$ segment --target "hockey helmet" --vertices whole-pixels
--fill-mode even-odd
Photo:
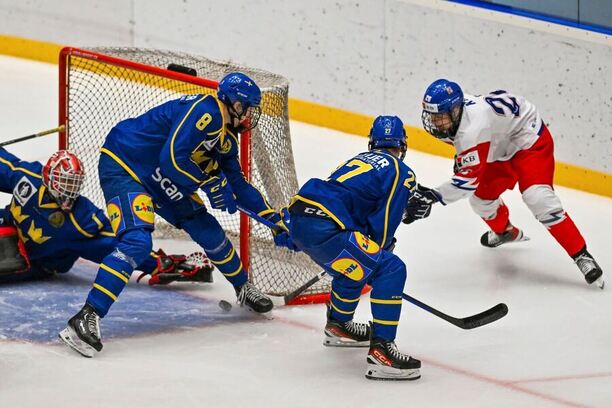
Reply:
[[[227,106],[233,122],[236,120],[242,131],[252,129],[256,127],[261,113],[260,102],[261,104],[261,91],[257,84],[249,77],[245,74],[240,72],[234,72],[225,76],[219,83],[217,93],[218,99]],[[236,102],[240,102],[240,112],[236,108]]]
[[[400,160],[404,159],[407,147],[407,138],[405,129],[403,123],[399,117],[395,116],[379,116],[375,118],[369,134],[369,142],[368,146],[369,150],[384,148],[399,148],[401,151]]]
[[[43,183],[51,196],[57,203],[63,211],[70,211],[72,208],[76,199],[80,196],[80,192],[85,176],[83,165],[76,155],[66,150],[59,150],[51,156],[43,168]]]
[[[448,139],[453,140],[459,126],[463,109],[463,102],[464,96],[460,87],[457,83],[444,79],[438,79],[431,84],[427,89],[423,98],[422,105],[423,105],[422,118],[423,127],[429,133],[439,139]]]

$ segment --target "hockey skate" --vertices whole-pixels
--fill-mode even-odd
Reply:
[[[273,307],[273,301],[265,295],[257,288],[248,282],[236,288],[237,299],[239,304],[248,308],[254,312],[263,314],[269,312]]]
[[[331,308],[329,304],[327,306],[327,323],[324,330],[325,337],[323,345],[330,347],[366,347],[370,345],[371,328],[369,324],[355,322],[351,320],[347,322],[341,322],[331,318]]]
[[[379,339],[373,339],[371,343],[369,352],[367,358],[368,367],[365,375],[367,379],[378,380],[415,380],[420,378],[420,372],[421,362],[418,360],[398,351],[397,347],[393,341],[387,341]]]
[[[578,254],[573,257],[574,261],[580,270],[583,274],[587,283],[590,284],[595,283],[600,289],[604,289],[605,283],[603,276],[603,271],[590,254],[585,247]]]
[[[493,248],[504,244],[529,240],[530,238],[524,235],[523,231],[513,226],[508,230],[499,235],[493,231],[488,231],[484,233],[481,237],[480,241],[482,245],[486,247]]]
[[[82,355],[89,358],[93,357],[96,351],[101,351],[103,347],[101,340],[99,321],[100,318],[92,307],[86,303],[84,307],[74,316],[68,322],[68,326],[58,334],[59,339]]]

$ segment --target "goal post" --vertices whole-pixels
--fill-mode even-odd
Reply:
[[[240,135],[240,161],[245,176],[277,209],[285,205],[298,188],[290,137],[288,115],[288,81],[279,75],[229,62],[218,62],[198,55],[161,50],[134,48],[96,48],[82,49],[67,47],[61,50],[59,58],[59,124],[66,126],[60,134],[59,146],[70,150],[77,154],[85,166],[87,177],[82,193],[101,208],[105,208],[104,198],[98,181],[97,166],[100,148],[112,127],[121,120],[137,116],[166,101],[190,94],[214,94],[219,80],[229,72],[240,71],[252,77],[262,89],[262,112],[257,128]],[[249,280],[268,295],[283,296],[288,294],[322,270],[304,254],[275,247],[270,230],[241,214],[230,214],[210,208],[206,196],[202,195],[210,213],[215,216],[239,251],[243,264],[249,272]],[[295,299],[294,304],[326,302],[329,298],[330,281],[326,278]],[[155,236],[159,238],[181,238],[188,239],[187,235],[157,217]],[[184,70],[168,69],[170,63],[188,68]],[[194,69],[197,76],[191,75]]]

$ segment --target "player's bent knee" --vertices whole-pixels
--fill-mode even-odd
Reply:
[[[393,254],[389,254],[381,262],[376,274],[377,277],[387,277],[397,282],[405,282],[407,275],[407,269],[405,264],[398,256]]]
[[[552,225],[563,220],[564,216],[564,212],[561,201],[555,193],[551,186],[545,185],[534,185],[526,189],[522,194],[523,200],[538,221],[546,225]]]
[[[494,200],[487,200],[480,198],[473,194],[469,199],[470,204],[474,212],[482,218],[487,219],[491,219],[495,217],[498,209],[501,205],[501,201],[499,198]]]
[[[131,264],[139,265],[147,258],[152,250],[152,239],[150,231],[145,229],[131,229],[124,233],[118,238],[119,242],[117,246],[117,250],[128,258],[127,261]]]

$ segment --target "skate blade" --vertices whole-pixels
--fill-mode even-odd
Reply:
[[[375,365],[370,365],[366,371],[365,377],[370,380],[389,381],[413,381],[418,379],[421,377],[420,373],[420,369],[398,369],[390,367]]]
[[[323,345],[327,347],[336,347],[355,348],[370,347],[370,342],[369,340],[361,342],[349,339],[337,337],[326,337],[324,340]]]
[[[265,319],[268,320],[272,320],[275,318],[272,314],[272,308],[270,311],[266,312],[258,312],[246,305],[243,305],[238,303],[241,309],[245,309],[252,314]]]
[[[78,338],[78,336],[71,327],[67,327],[58,334],[59,339],[65,344],[83,356],[88,358],[92,358],[95,354],[96,350],[92,347]]]
[[[602,290],[603,290],[605,286],[605,282],[602,275],[602,277],[598,278],[594,283]]]

